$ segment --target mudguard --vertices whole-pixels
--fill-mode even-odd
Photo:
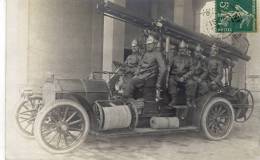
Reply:
[[[68,99],[73,101],[82,105],[87,112],[89,116],[90,122],[90,128],[91,130],[96,129],[97,124],[96,119],[94,116],[95,115],[94,112],[92,105],[88,102],[87,98],[83,95],[78,94],[74,93],[66,93],[63,95],[63,99]]]
[[[44,84],[43,91],[44,91],[43,98],[49,103],[45,103],[47,104],[51,103],[55,101],[55,99],[69,99],[74,101],[82,105],[88,113],[90,118],[90,127],[92,128],[96,126],[96,122],[94,117],[92,106],[95,101],[98,100],[105,100],[109,99],[110,95],[110,92],[106,82],[103,80],[98,80],[70,79],[56,79],[52,82],[47,82]]]
[[[200,97],[196,100],[197,108],[194,110],[193,115],[193,119],[192,121],[194,126],[198,127],[199,128],[200,128],[201,122],[201,118],[206,106],[210,101],[212,98],[217,97],[221,97],[226,99],[228,98],[224,98],[227,96],[222,92],[218,93],[219,92],[210,92],[205,95]]]

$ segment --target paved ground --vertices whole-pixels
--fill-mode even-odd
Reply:
[[[81,160],[85,159],[92,160],[130,160],[134,159],[143,160],[191,160],[254,160],[260,160],[260,103],[256,107],[256,109],[251,119],[244,124],[235,124],[230,136],[225,140],[214,142],[216,141],[209,141],[203,138],[200,134],[195,132],[179,133],[164,135],[145,136],[117,138],[101,138],[89,137],[83,145],[79,149],[74,152],[69,154],[57,155],[50,154],[40,147],[35,140],[29,140],[22,137],[18,134],[14,127],[11,117],[7,117],[7,122],[6,145],[6,158],[10,160]]]

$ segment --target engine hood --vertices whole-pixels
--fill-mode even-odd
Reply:
[[[72,93],[81,94],[83,93],[86,97],[89,103],[93,103],[95,100],[99,99],[104,100],[108,99],[109,95],[109,89],[107,83],[103,80],[89,79],[91,80],[77,79],[56,79],[54,80],[45,82],[42,89],[44,103],[47,104],[54,101],[56,98],[56,93],[59,93],[64,94],[62,93],[68,94]]]
[[[83,93],[92,92],[108,92],[108,88],[107,83],[103,80],[95,80],[75,79],[56,79],[55,82],[55,88],[56,92],[79,92]]]
[[[54,83],[55,83],[55,88],[56,92],[86,92],[86,82],[84,80],[78,79],[56,79]]]

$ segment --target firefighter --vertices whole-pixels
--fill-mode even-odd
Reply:
[[[140,47],[140,41],[139,43],[137,39],[133,39],[131,43],[132,54],[129,55],[122,66],[120,70],[121,73],[122,71],[123,76],[120,77],[118,84],[120,89],[120,93],[124,92],[126,85],[131,78],[133,78],[134,74],[137,70],[137,68],[141,58]]]
[[[169,93],[171,96],[171,101],[168,105],[172,107],[177,104],[176,103],[177,91],[178,90],[180,86],[185,87],[186,100],[187,106],[192,107],[192,101],[195,97],[196,91],[197,86],[191,78],[192,74],[192,59],[190,55],[190,52],[187,45],[183,40],[179,45],[179,49],[177,53],[178,54],[173,57],[173,59],[170,70],[169,77]]]
[[[215,45],[217,44],[213,44],[211,48],[210,55],[208,59],[208,77],[207,75],[208,85],[209,89],[215,91],[219,89],[223,86],[222,81],[221,81],[223,77],[223,64],[219,58],[217,56],[219,52],[219,48]]]
[[[141,55],[139,45],[137,40],[135,38],[131,43],[132,54],[128,56],[124,63],[123,68],[125,74],[125,78],[127,78],[128,79],[133,77],[135,72],[137,71],[137,69],[139,62],[141,58]]]
[[[155,51],[155,48],[157,44],[157,40],[151,35],[149,35],[146,41],[146,52],[142,57],[140,61],[139,65],[134,77],[129,82],[124,93],[124,96],[128,98],[134,98],[134,94],[137,89],[140,89],[144,87],[145,83],[146,82],[155,80],[156,85],[155,83],[156,89],[158,91],[160,91],[162,84],[163,79],[166,71],[166,67],[165,62],[161,53],[157,51]]]
[[[197,94],[200,95],[204,95],[208,90],[208,88],[206,80],[208,73],[206,61],[206,57],[202,55],[203,50],[200,45],[199,43],[194,50],[193,67],[193,73],[192,78],[197,85]],[[194,105],[194,102],[193,103]]]

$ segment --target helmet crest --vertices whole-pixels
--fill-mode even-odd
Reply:
[[[156,42],[155,38],[151,35],[150,34],[146,40],[146,44],[156,43],[154,42]]]
[[[133,41],[132,39],[131,46],[134,47],[138,46],[138,43],[136,39],[134,39]]]
[[[219,49],[216,45],[215,43],[211,46],[211,50],[210,53],[212,56],[216,56],[218,53]]]
[[[200,52],[204,49],[202,49],[200,44],[198,44],[195,49],[196,52]]]
[[[218,51],[219,48],[217,47],[215,43],[211,46],[211,50],[216,51]]]
[[[187,45],[183,40],[179,43],[179,48],[182,48],[183,49],[188,47],[188,43]]]

